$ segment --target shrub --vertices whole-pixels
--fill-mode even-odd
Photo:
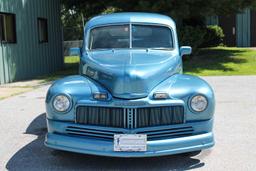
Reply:
[[[206,32],[205,28],[199,26],[195,27],[189,26],[185,26],[181,28],[178,33],[179,35],[179,40],[180,46],[191,46],[193,50],[193,53],[196,53],[198,48],[201,46],[204,41],[204,38],[206,34]]]
[[[224,34],[222,28],[216,25],[211,25],[206,27],[206,33],[204,37],[204,42],[202,43],[202,47],[213,47],[218,46],[223,43]]]

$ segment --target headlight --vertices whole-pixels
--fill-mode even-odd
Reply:
[[[190,104],[192,109],[197,112],[201,112],[205,110],[207,108],[208,102],[206,98],[207,97],[205,97],[201,95],[198,95],[194,96],[191,100],[191,104]]]
[[[53,102],[53,106],[55,110],[59,112],[63,112],[67,111],[70,107],[71,103],[68,97],[64,95],[59,95],[55,97]]]

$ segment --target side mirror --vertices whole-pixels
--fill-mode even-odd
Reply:
[[[73,47],[75,48],[70,48],[69,51],[69,55],[72,56],[81,56],[81,49],[77,47]]]
[[[192,48],[189,46],[181,46],[180,49],[180,53],[181,57],[185,55],[190,55],[192,52]]]

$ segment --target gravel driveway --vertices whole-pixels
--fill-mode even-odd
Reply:
[[[154,158],[144,158],[132,159],[112,158],[92,156],[66,152],[52,150],[47,148],[43,145],[44,137],[46,131],[44,101],[45,96],[48,86],[14,97],[0,101],[0,170],[129,170],[133,171],[138,170],[187,170],[191,169],[206,170],[254,170],[256,167],[256,152],[255,148],[256,138],[256,76],[234,76],[230,77],[204,77],[214,88],[216,95],[217,105],[215,117],[215,132],[216,144],[214,148],[210,150],[206,150],[199,153],[185,154]]]

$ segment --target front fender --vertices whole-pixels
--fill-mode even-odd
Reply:
[[[52,85],[49,89],[46,96],[46,106],[47,118],[57,120],[74,121],[75,117],[74,112],[75,108],[74,107],[77,101],[83,100],[86,101],[86,100],[93,101],[92,93],[95,92],[104,92],[108,93],[108,91],[94,81],[84,76],[76,75],[74,76],[69,76],[62,79],[58,80],[52,84]],[[72,106],[69,111],[65,112],[67,113],[62,113],[55,111],[52,105],[54,97],[60,94],[64,94],[70,97],[72,105]],[[111,99],[111,95],[109,93],[108,97]]]
[[[145,98],[135,100],[138,101],[149,102],[148,105],[152,102],[156,100],[152,98],[154,92],[168,92],[170,97],[168,102],[172,102],[172,100],[182,100],[185,105],[186,120],[188,121],[207,120],[212,118],[214,113],[215,106],[215,102],[213,90],[207,82],[198,77],[188,75],[176,74],[167,79],[154,88],[149,96]],[[46,100],[46,105],[47,115],[48,119],[71,121],[75,121],[75,109],[74,105],[76,105],[78,101],[89,102],[95,101],[92,96],[92,92],[107,92],[109,97],[109,102],[120,101],[121,99],[112,98],[111,94],[104,88],[96,82],[87,77],[81,76],[70,76],[57,81],[49,88]],[[59,94],[66,94],[71,97],[73,106],[71,108],[67,113],[60,113],[55,111],[52,106],[53,97]],[[190,101],[193,96],[198,94],[204,95],[208,100],[208,105],[206,110],[202,112],[195,112],[190,109]],[[127,101],[132,101],[131,99]],[[162,103],[159,101],[160,105]]]
[[[177,74],[160,83],[157,87],[155,87],[151,94],[150,98],[152,99],[153,97],[153,93],[158,92],[168,92],[170,98],[172,99],[176,99],[183,100],[186,105],[185,107],[186,115],[186,120],[188,121],[203,120],[211,119],[213,116],[215,108],[215,100],[214,93],[211,87],[207,82],[200,78],[195,76],[179,74]],[[208,105],[205,111],[201,112],[197,112],[193,111],[190,107],[190,101],[193,96],[198,95],[198,94],[203,95],[208,99]]]

